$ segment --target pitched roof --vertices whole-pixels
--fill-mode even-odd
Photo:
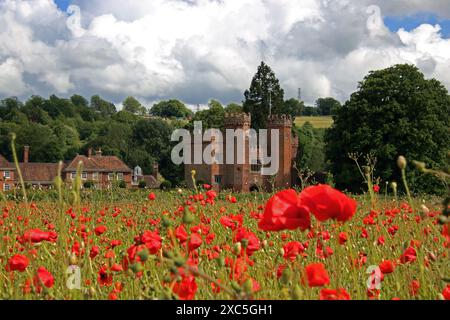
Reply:
[[[126,173],[133,171],[121,160],[115,156],[93,156],[89,157],[82,155],[78,155],[69,163],[65,170],[66,171],[76,171],[79,162],[81,161],[83,164],[83,171],[105,171],[124,172],[128,172]]]
[[[20,163],[19,166],[21,170],[23,178],[25,182],[38,182],[44,184],[49,184],[53,183],[54,179],[58,174],[58,163]]]
[[[1,155],[0,156],[0,168],[9,169],[14,169],[14,165],[9,162],[6,158]]]

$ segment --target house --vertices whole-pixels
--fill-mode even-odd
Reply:
[[[14,165],[10,163],[7,159],[0,155],[0,191],[8,191],[12,189],[14,185],[15,177],[15,169]]]
[[[151,175],[144,175],[141,167],[137,166],[135,167],[133,171],[133,175],[132,186],[136,188],[138,188],[141,181],[145,182],[145,187],[148,188],[153,189],[158,188],[160,187],[160,183],[158,178],[159,172],[159,167],[157,163],[156,162],[153,166],[153,171]]]
[[[127,188],[131,188],[132,178],[132,171],[122,160],[115,156],[103,156],[101,150],[96,151],[94,155],[91,148],[90,150],[89,148],[87,156],[83,155],[78,155],[66,165],[63,171],[63,180],[70,184],[75,179],[78,166],[80,162],[84,165],[82,167],[81,178],[82,182],[90,181],[97,189],[102,189],[110,187],[114,182],[119,183],[123,180]]]
[[[289,116],[283,115],[272,115],[268,117],[267,127],[269,146],[273,130],[278,130],[279,134],[278,143],[279,168],[278,173],[274,176],[261,175],[262,164],[250,164],[249,158],[250,152],[259,152],[259,149],[255,150],[250,150],[248,139],[248,135],[245,139],[245,159],[244,164],[237,164],[236,160],[234,164],[219,164],[215,163],[209,164],[185,164],[185,180],[188,187],[193,187],[193,183],[191,175],[192,169],[196,172],[195,177],[197,182],[200,181],[212,185],[216,190],[225,189],[230,189],[240,192],[245,192],[262,189],[266,190],[270,190],[274,188],[286,188],[296,183],[297,177],[294,166],[298,148],[298,137],[292,133],[292,120]],[[226,113],[224,120],[224,129],[242,129],[242,132],[249,132],[251,121],[251,115],[244,113]],[[223,158],[226,159],[226,134],[223,134]],[[209,141],[203,141],[200,150],[204,150],[209,144],[214,143],[214,138]],[[195,140],[191,145],[191,150],[196,150],[195,145]]]
[[[92,154],[92,149],[89,149],[87,156],[81,155],[77,155],[74,159],[63,164],[61,170],[62,179],[68,184],[72,183],[76,176],[77,169],[80,162],[83,164],[81,176],[82,182],[90,181],[97,188],[101,189],[110,187],[114,182],[119,183],[124,182],[127,188],[132,187],[132,171],[122,160],[115,156],[103,156],[101,149]],[[24,146],[23,162],[19,163],[19,167],[25,184],[40,188],[47,188],[53,185],[55,177],[58,177],[59,163],[41,163],[29,162],[30,149],[29,146]],[[14,186],[20,184],[16,168],[7,159],[0,155],[0,189],[6,191],[11,190]]]

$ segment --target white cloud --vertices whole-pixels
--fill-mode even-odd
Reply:
[[[414,63],[429,77],[436,77],[450,89],[450,40],[441,38],[439,26],[422,25],[409,33],[403,29],[394,34],[385,27],[381,16],[428,11],[444,16],[443,10],[450,9],[449,1],[434,0],[427,5],[423,1],[385,0],[362,1],[332,0],[154,0],[150,1],[134,0],[125,1],[75,0],[67,12],[60,12],[52,0],[0,0],[0,96],[16,95],[26,97],[32,94],[46,95],[53,93],[66,96],[76,92],[88,96],[97,93],[117,103],[131,94],[145,101],[153,101],[165,98],[179,98],[192,105],[203,104],[214,97],[225,103],[243,100],[243,91],[247,89],[259,63],[263,58],[273,68],[285,89],[287,98],[296,96],[298,87],[302,87],[303,97],[307,103],[313,103],[316,98],[329,95],[345,100],[369,70],[390,66],[395,63]]]

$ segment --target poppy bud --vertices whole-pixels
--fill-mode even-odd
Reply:
[[[219,267],[224,267],[225,265],[225,258],[222,256],[220,256],[217,260]]]
[[[281,256],[284,256],[285,253],[284,248],[280,248],[279,253]]]
[[[233,252],[238,255],[239,254],[240,254],[242,247],[242,246],[241,242],[238,242],[234,244],[233,248]]]
[[[174,255],[172,251],[164,250],[163,253],[163,255],[165,258],[172,259],[174,258]]]
[[[70,265],[77,265],[78,261],[78,259],[75,253],[72,253],[70,256],[69,261]]]
[[[178,267],[174,265],[173,264],[170,268],[171,273],[175,274],[176,275],[180,274],[179,273]]]
[[[185,259],[182,257],[175,257],[177,258],[173,259],[174,262],[177,267],[182,267],[185,263]]]
[[[130,268],[135,274],[143,270],[143,268],[141,264],[139,263],[135,263],[131,265]]]
[[[406,158],[403,156],[399,156],[397,162],[397,166],[398,164],[399,169],[404,170],[406,168],[407,162]]]
[[[417,169],[422,172],[424,172],[426,168],[426,164],[423,162],[413,160],[413,163],[416,168]]]
[[[163,216],[162,221],[162,226],[165,228],[167,228],[171,226],[172,222],[165,216]]]
[[[247,279],[244,283],[243,285],[243,289],[244,291],[247,295],[251,295],[253,291],[253,281],[251,279]]]
[[[149,253],[147,249],[146,249],[139,251],[137,255],[138,255],[142,262],[143,262],[147,261],[149,257]]]
[[[303,293],[299,285],[294,285],[296,286],[292,289],[291,296],[293,300],[301,300],[302,298]]]
[[[91,286],[89,289],[89,293],[90,297],[92,297],[96,295],[96,291],[94,287]]]
[[[289,268],[285,268],[282,273],[281,278],[281,283],[286,284],[288,284],[289,281],[291,276],[291,272]]]
[[[397,184],[394,180],[394,182],[391,182],[390,185],[394,192],[395,194],[397,191]]]
[[[241,292],[242,289],[236,281],[232,281],[231,284],[232,289],[236,291],[237,292]]]
[[[194,218],[187,210],[184,212],[183,219],[183,223],[187,225],[188,225],[194,222]]]
[[[248,239],[244,238],[241,240],[242,247],[245,249],[248,247],[248,243],[249,243]]]

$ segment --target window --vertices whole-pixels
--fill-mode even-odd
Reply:
[[[76,172],[71,172],[71,180],[75,180],[76,178]]]
[[[123,180],[124,178],[124,177],[123,173],[117,173],[117,180]]]
[[[82,180],[87,180],[87,172],[82,172],[81,176]]]
[[[10,179],[10,171],[4,171],[4,174],[3,175],[5,179]]]
[[[11,188],[10,184],[4,184],[3,189],[5,190],[3,191],[7,191],[11,190]]]
[[[114,173],[108,173],[108,180],[112,181],[114,178]]]
[[[97,172],[93,172],[92,175],[92,179],[96,181],[97,181],[99,177],[99,173]]]
[[[251,172],[253,172],[257,173],[261,171],[261,167],[262,167],[261,163],[258,159],[257,164],[251,164],[251,169],[250,167]]]
[[[221,184],[222,178],[222,176],[220,175],[216,175],[215,174],[214,179],[215,184]]]

